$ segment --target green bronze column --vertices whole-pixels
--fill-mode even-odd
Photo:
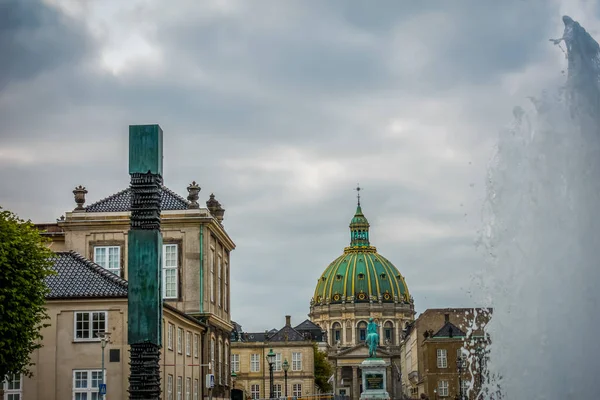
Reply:
[[[130,365],[129,392],[131,400],[143,399],[158,400],[161,394],[159,365],[161,344],[162,320],[161,272],[162,240],[160,224],[162,173],[162,154],[163,134],[159,125],[131,125],[129,129],[129,166],[131,197],[131,205],[130,230],[128,234],[128,343],[130,347]]]

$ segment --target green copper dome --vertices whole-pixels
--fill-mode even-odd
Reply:
[[[369,245],[369,223],[363,213],[359,202],[355,215],[350,222],[351,240],[350,246],[345,248],[344,253],[329,265],[319,279],[315,291],[312,303],[316,305],[320,304],[349,302],[359,302],[408,303],[410,299],[408,288],[403,277],[395,266],[389,261],[378,253],[375,247]]]

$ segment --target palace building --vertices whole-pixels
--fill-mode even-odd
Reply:
[[[371,245],[369,237],[369,223],[362,211],[359,195],[356,212],[350,223],[350,244],[339,257],[329,264],[318,280],[313,297],[310,303],[309,319],[327,333],[327,350],[328,357],[335,371],[334,385],[336,394],[346,395],[357,400],[362,392],[360,363],[369,355],[365,343],[368,318],[373,317],[379,328],[380,346],[377,350],[378,356],[387,362],[387,390],[391,397],[399,397],[401,393],[400,366],[400,344],[403,339],[403,331],[415,319],[414,302],[404,278],[397,268]]]

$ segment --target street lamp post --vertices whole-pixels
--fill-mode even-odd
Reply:
[[[270,386],[270,399],[274,399],[274,392],[273,373],[274,361],[276,356],[272,349],[272,347],[266,357],[269,366]]]
[[[434,389],[435,400],[437,400],[438,399],[437,394],[437,389]]]
[[[463,359],[464,358],[460,357],[456,359],[458,360],[457,361],[458,379],[459,383],[459,399],[462,400],[464,399],[463,396],[462,373],[463,365]]]
[[[101,364],[102,362],[101,371],[101,376],[100,383],[101,385],[105,383],[104,381],[105,375],[105,348],[109,341],[110,332],[101,332],[97,333],[97,337],[99,337],[101,342],[102,353]],[[102,400],[105,398],[103,393],[99,393],[99,399]]]
[[[285,394],[286,399],[288,396],[288,387],[287,380],[289,367],[290,366],[286,358],[283,363],[282,367],[284,371],[284,376]]]
[[[231,374],[232,388],[235,388],[235,382],[237,375],[233,369],[232,368]]]

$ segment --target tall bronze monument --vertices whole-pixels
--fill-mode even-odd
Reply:
[[[129,129],[129,167],[131,195],[131,203],[130,230],[128,235],[128,341],[130,348],[130,366],[129,391],[131,400],[143,399],[158,400],[161,395],[159,362],[160,356],[162,324],[161,275],[162,238],[160,230],[161,192],[163,167],[162,160],[163,133],[159,125],[131,125]]]

